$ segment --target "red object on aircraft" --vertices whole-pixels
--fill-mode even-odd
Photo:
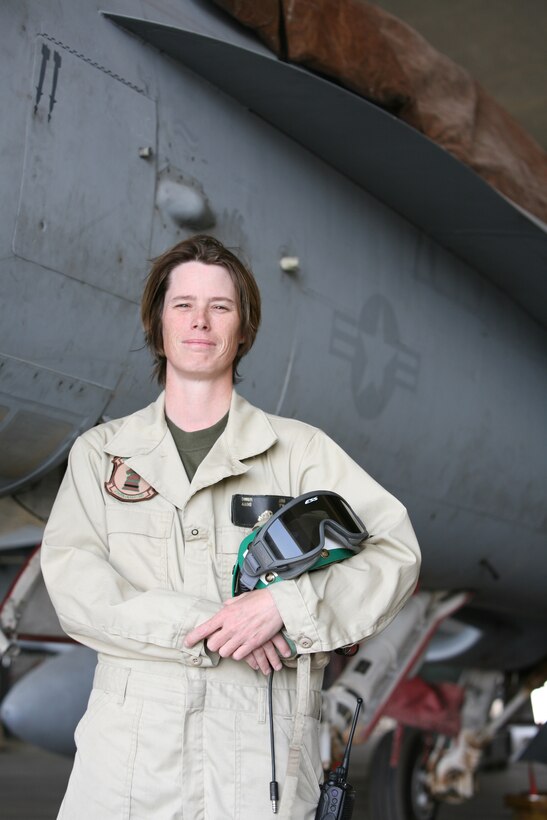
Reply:
[[[465,695],[463,687],[453,683],[443,683],[435,684],[427,682],[418,676],[401,681],[385,705],[383,713],[395,719],[400,723],[426,731],[433,731],[450,736],[456,736],[459,732],[461,727],[460,714]]]

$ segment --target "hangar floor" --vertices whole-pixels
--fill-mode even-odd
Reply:
[[[71,760],[35,748],[16,741],[11,740],[0,746],[0,815],[3,820],[54,820],[71,767]],[[503,798],[504,794],[517,794],[527,789],[527,768],[525,764],[514,764],[507,770],[480,773],[479,782],[479,792],[472,801],[460,806],[441,805],[436,820],[513,820],[514,816],[511,810],[504,806]],[[359,769],[360,751],[358,746],[352,752],[351,783],[359,790]],[[539,789],[547,792],[547,766],[538,765],[535,770]],[[359,810],[359,801],[358,796],[352,820],[365,820]]]

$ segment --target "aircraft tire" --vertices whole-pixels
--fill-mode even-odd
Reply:
[[[368,800],[370,817],[382,818],[386,820],[434,820],[439,804],[429,796],[423,782],[423,762],[424,744],[422,733],[416,730],[406,729],[403,736],[398,765],[394,767],[390,765],[391,751],[394,731],[387,732],[379,742],[373,758],[368,781]]]

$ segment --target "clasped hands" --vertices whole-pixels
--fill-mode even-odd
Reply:
[[[244,661],[253,669],[262,671],[266,676],[272,669],[278,670],[283,667],[279,656],[288,657],[292,654],[290,648],[281,632],[283,621],[269,589],[248,592],[227,600],[215,615],[189,632],[183,642],[189,649],[201,640],[206,640],[208,649],[219,653],[222,658],[230,657],[238,661]]]

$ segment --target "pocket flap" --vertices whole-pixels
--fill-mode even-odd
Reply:
[[[174,512],[170,511],[145,511],[132,506],[128,509],[123,509],[107,507],[106,514],[107,531],[109,534],[116,533],[131,533],[142,534],[152,538],[165,538],[169,537],[173,523]]]

